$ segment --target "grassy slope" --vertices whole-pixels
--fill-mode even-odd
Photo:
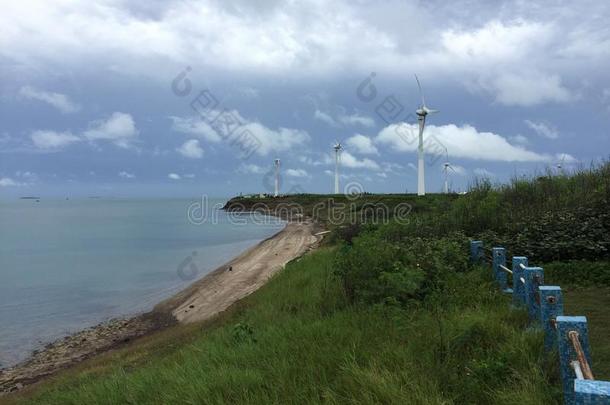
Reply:
[[[406,309],[384,306],[346,306],[338,281],[331,274],[334,251],[324,248],[290,264],[264,287],[212,323],[180,327],[145,339],[139,344],[96,358],[45,382],[17,398],[17,403],[73,404],[132,403],[312,403],[404,403],[419,404],[474,403],[551,403],[557,400],[557,392],[542,371],[544,365],[539,355],[541,338],[537,333],[526,332],[524,313],[509,310],[507,298],[499,295],[490,285],[485,269],[457,275],[450,282],[452,286],[448,308],[453,308],[435,317],[430,309],[413,307]],[[448,356],[440,357],[440,329]]]

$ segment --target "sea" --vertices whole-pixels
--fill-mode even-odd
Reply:
[[[277,218],[246,215],[229,215],[221,209],[224,199],[176,199],[142,200],[84,198],[80,199],[25,199],[0,202],[0,367],[11,366],[25,359],[35,350],[54,340],[110,319],[135,315],[152,309],[155,304],[169,297],[242,252],[281,230],[285,224]]]

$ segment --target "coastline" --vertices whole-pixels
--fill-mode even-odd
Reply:
[[[187,323],[203,321],[212,318],[265,284],[267,280],[284,267],[288,262],[297,258],[316,247],[321,238],[316,232],[319,225],[309,220],[295,222],[288,222],[282,230],[240,254],[233,259],[204,276],[173,296],[159,303],[150,312],[124,319],[114,319],[86,329],[48,344],[42,350],[34,351],[30,357],[17,365],[0,370],[0,395],[16,391],[55,373],[101,353],[127,345],[133,340],[179,323]]]

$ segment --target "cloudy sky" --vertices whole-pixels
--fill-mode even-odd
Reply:
[[[434,1],[292,1],[266,0],[152,1],[115,0],[97,1],[3,1],[0,21],[0,195],[11,198],[22,195],[64,196],[219,196],[272,191],[271,167],[275,158],[282,160],[282,191],[331,192],[334,140],[343,142],[341,185],[356,181],[368,192],[416,191],[416,109],[421,103],[414,74],[421,79],[427,104],[441,111],[429,117],[426,133],[426,177],[429,191],[441,191],[446,150],[455,170],[449,177],[454,190],[464,190],[473,178],[485,176],[499,182],[518,175],[554,170],[560,161],[566,171],[608,157],[610,107],[610,3],[603,1],[517,1],[489,2],[480,0]]]

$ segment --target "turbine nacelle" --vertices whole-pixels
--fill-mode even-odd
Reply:
[[[425,117],[426,115],[439,112],[439,110],[433,109],[428,108],[428,107],[424,105],[415,111],[417,115],[421,117]]]

